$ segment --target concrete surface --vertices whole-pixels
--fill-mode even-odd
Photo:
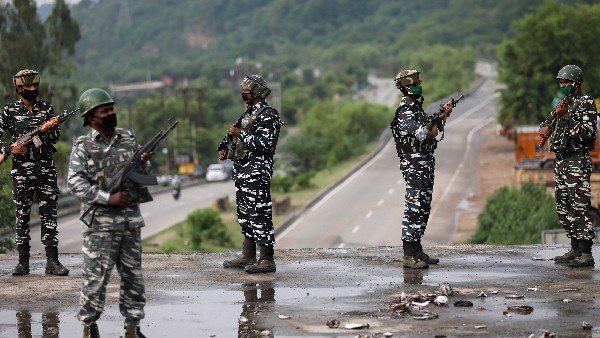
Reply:
[[[426,270],[404,270],[401,265],[401,247],[391,247],[276,250],[277,272],[263,275],[250,275],[238,270],[221,269],[221,262],[232,257],[238,253],[173,255],[161,254],[144,254],[144,269],[147,291],[146,319],[142,321],[142,331],[149,337],[256,337],[262,334],[273,337],[356,337],[360,334],[373,337],[388,332],[395,337],[472,336],[528,337],[531,333],[539,337],[544,329],[561,337],[600,336],[600,271],[596,268],[575,269],[555,264],[547,259],[566,251],[566,246],[473,246],[462,245],[426,247],[427,251],[441,258],[441,263]],[[62,254],[60,259],[73,272],[67,277],[44,276],[43,271],[45,261],[40,254],[32,258],[32,275],[14,278],[10,273],[18,258],[14,255],[0,255],[0,337],[56,337],[57,330],[62,338],[80,336],[82,327],[75,317],[81,283],[81,254]],[[416,320],[410,315],[391,311],[388,304],[399,300],[401,294],[439,294],[439,284],[449,282],[456,293],[449,297],[448,307],[428,306],[422,309],[438,313],[438,319]],[[109,285],[106,309],[98,323],[102,337],[117,337],[122,334],[122,318],[118,309],[118,278],[113,270],[113,280]],[[534,308],[531,314],[503,313],[509,305],[527,305]],[[349,323],[369,323],[369,329],[349,330],[342,328]],[[459,300],[470,300],[474,307],[463,308],[452,305]],[[332,329],[325,325],[331,319],[340,320],[340,328]],[[510,294],[524,295],[523,299],[513,300],[504,298]],[[585,331],[581,324],[585,321],[595,327]],[[594,256],[600,259],[600,245],[594,247]],[[477,298],[481,290],[488,294],[485,298]],[[279,315],[292,317],[288,319],[279,319]]]

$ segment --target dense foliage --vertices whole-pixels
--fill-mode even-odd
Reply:
[[[600,94],[600,46],[597,42],[597,38],[600,34],[600,4],[572,6],[553,2],[549,2],[519,20],[516,24],[517,36],[502,43],[499,49],[499,80],[507,86],[502,90],[501,103],[501,110],[497,121],[506,126],[513,126],[521,124],[537,124],[543,120],[552,108],[551,103],[558,92],[559,87],[555,76],[564,65],[573,64],[580,66],[584,74],[583,91],[597,98]]]
[[[10,160],[9,160],[0,166],[0,241],[0,253],[4,253],[8,250],[12,248],[12,237],[11,235],[15,220],[15,210],[11,190],[12,188],[10,174]]]
[[[229,234],[223,222],[219,213],[209,208],[197,210],[189,214],[186,219],[186,226],[182,235],[183,238],[189,238],[189,246],[194,250],[200,250],[202,242],[206,242],[221,246],[232,246],[233,244]]]
[[[541,243],[541,230],[559,228],[558,219],[555,209],[555,203],[553,197],[547,192],[545,187],[529,182],[520,187],[504,187],[497,190],[487,201],[483,211],[478,217],[478,230],[471,239],[471,243],[500,244],[530,244]]]

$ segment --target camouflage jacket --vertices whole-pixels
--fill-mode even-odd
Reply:
[[[145,187],[128,181],[122,190],[130,192],[132,202],[128,208],[108,207],[108,201],[111,194],[105,190],[107,181],[115,175],[132,157],[136,150],[140,147],[131,131],[117,127],[112,138],[109,143],[95,130],[77,139],[74,144],[71,152],[68,176],[68,187],[71,193],[82,202],[82,213],[95,203],[100,205],[94,215],[91,228],[95,230],[120,230],[143,227],[144,223],[138,203],[146,202],[152,199]],[[143,173],[147,173],[151,170],[148,162]],[[83,224],[83,233],[91,230]]]
[[[273,173],[275,149],[277,145],[280,129],[283,124],[278,113],[274,108],[270,107],[266,109],[260,114],[256,118],[249,128],[245,128],[249,117],[257,112],[264,106],[269,105],[264,101],[258,103],[242,114],[238,121],[242,128],[238,138],[243,144],[247,155],[243,158],[234,160],[234,180],[243,179],[258,175],[263,175],[271,178]],[[220,151],[223,146],[223,141],[219,146]]]
[[[35,103],[30,113],[20,100],[5,105],[0,114],[0,138],[2,137],[5,130],[8,130],[12,137],[12,142],[15,142],[20,135],[30,132],[39,127],[45,122],[51,119],[55,115],[52,105],[45,101],[39,100]],[[51,156],[56,150],[53,145],[59,141],[60,133],[59,128],[49,133],[40,133],[39,140],[35,140],[28,145],[28,154],[15,157],[15,160],[22,160],[26,161],[36,159],[42,156]],[[10,154],[7,145],[0,148],[0,153],[4,155]],[[35,143],[40,145],[36,147]]]
[[[550,146],[550,150],[556,152],[571,152],[590,151],[594,149],[597,130],[597,110],[593,98],[579,93],[573,97],[573,101],[568,108],[568,115],[565,119],[558,117],[552,120],[548,119],[541,123],[541,126],[546,126],[551,130]]]
[[[421,104],[417,102],[411,101],[404,97],[396,110],[395,116],[390,125],[391,132],[394,138],[398,155],[419,153],[422,154],[431,154],[438,147],[436,139],[426,140],[429,131],[426,126],[429,122],[430,118],[425,112]]]

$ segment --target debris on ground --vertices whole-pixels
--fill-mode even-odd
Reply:
[[[450,296],[454,293],[450,284],[446,282],[440,285],[440,293],[445,296]]]
[[[345,324],[345,329],[350,329],[350,330],[354,329],[358,329],[369,328],[370,325],[367,323],[362,324],[360,323],[349,323]]]
[[[488,297],[487,296],[487,294],[483,291],[481,291],[477,297],[480,298]]]
[[[525,305],[511,305],[507,307],[507,311],[521,314],[525,314],[524,315],[532,313],[534,309],[533,308],[533,307]]]
[[[500,292],[498,290],[494,290],[489,293],[491,294],[497,294]]]
[[[573,301],[574,300],[566,298],[562,300],[564,303],[569,303]]]
[[[524,295],[514,294],[510,294],[505,296],[505,299],[520,299],[524,298]]]
[[[584,321],[582,323],[582,328],[585,330],[590,330],[594,327],[592,325]]]
[[[244,324],[248,322],[249,320],[248,318],[244,316],[240,316],[239,321],[239,323]]]
[[[426,320],[438,318],[438,314],[433,312],[427,311],[421,311],[419,314],[415,315],[413,315],[413,319],[418,320]]]
[[[455,302],[454,301],[454,306],[457,307],[472,307],[473,305],[474,304],[470,301],[464,300],[460,300]]]
[[[281,314],[277,316],[279,317],[277,318],[282,319],[288,319],[292,318],[290,316],[282,315]]]
[[[540,291],[542,290],[536,287],[531,287],[526,289],[528,290],[526,291],[533,291],[535,292]]]
[[[573,288],[568,288],[564,289],[558,290],[558,292],[565,292],[578,291],[581,289]]]
[[[327,321],[326,324],[329,328],[338,328],[340,324],[340,321],[336,319],[332,319]]]
[[[477,329],[483,329],[487,328],[487,325],[475,325],[474,328]]]
[[[438,306],[447,306],[448,304],[448,297],[446,296],[437,296],[434,300],[434,304],[436,304]]]

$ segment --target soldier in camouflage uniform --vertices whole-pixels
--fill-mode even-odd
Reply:
[[[18,101],[5,105],[0,115],[0,138],[6,129],[12,136],[13,143],[20,136],[41,127],[43,132],[35,137],[31,143],[22,145],[3,146],[0,150],[0,163],[4,161],[8,155],[13,154],[11,175],[13,183],[13,195],[16,211],[15,240],[19,254],[19,262],[12,275],[29,275],[30,239],[30,231],[29,224],[34,192],[39,203],[39,214],[41,222],[41,239],[46,251],[47,261],[44,273],[64,276],[69,274],[69,270],[62,266],[58,259],[57,201],[59,193],[56,168],[53,158],[56,148],[52,145],[58,142],[60,134],[58,120],[50,103],[41,100],[37,100],[40,77],[38,72],[33,70],[22,70],[13,76],[13,83],[20,98]]]
[[[428,222],[431,205],[434,180],[435,159],[434,154],[437,144],[438,127],[431,124],[431,118],[424,112],[420,71],[415,70],[403,70],[395,78],[396,86],[404,95],[392,121],[390,127],[395,140],[396,148],[400,161],[400,168],[406,183],[405,206],[402,228],[403,252],[404,250],[403,267],[408,268],[421,269],[428,268],[429,264],[437,264],[439,259],[431,257],[424,252],[421,243],[421,239],[424,233]],[[446,116],[452,112],[452,101],[443,105]]]
[[[96,324],[104,308],[106,289],[112,269],[116,265],[121,278],[119,308],[125,319],[125,337],[142,337],[138,323],[144,318],[145,292],[141,261],[141,228],[145,225],[138,204],[152,199],[145,187],[133,183],[115,194],[106,191],[106,184],[132,157],[139,146],[132,132],[121,128],[117,128],[117,119],[114,109],[114,102],[108,93],[101,89],[93,88],[84,92],[79,99],[80,110],[84,119],[84,126],[90,125],[93,130],[75,141],[70,157],[68,180],[68,187],[72,194],[82,202],[82,213],[94,204],[100,205],[87,221],[82,226],[84,240],[82,249],[84,256],[83,284],[80,297],[80,306],[77,317],[84,323],[84,337],[93,337],[98,335],[98,328]],[[146,162],[153,153],[142,154],[142,161]],[[145,169],[149,171],[149,162]]]
[[[554,170],[556,207],[559,220],[571,241],[571,249],[563,255],[554,258],[556,263],[566,263],[572,267],[594,266],[594,261],[591,250],[595,235],[589,212],[591,205],[591,196],[590,179],[592,167],[589,151],[594,149],[597,130],[597,112],[593,98],[582,93],[581,88],[583,77],[581,69],[574,65],[567,65],[558,72],[557,78],[560,86],[560,90],[564,97],[556,107],[553,114],[540,125],[540,133],[544,138],[551,137],[550,149],[556,154]]]
[[[233,159],[238,220],[244,237],[242,256],[233,260],[224,262],[224,268],[243,268],[246,272],[253,273],[275,272],[276,268],[274,260],[274,230],[272,222],[272,204],[270,192],[270,184],[273,173],[274,157],[276,147],[282,122],[277,111],[265,101],[270,92],[266,82],[255,74],[243,79],[241,86],[243,100],[247,105],[247,109],[240,117],[236,123],[229,128],[228,134],[218,147],[220,161],[228,158]],[[260,250],[260,258],[256,261],[256,248],[257,244]]]

